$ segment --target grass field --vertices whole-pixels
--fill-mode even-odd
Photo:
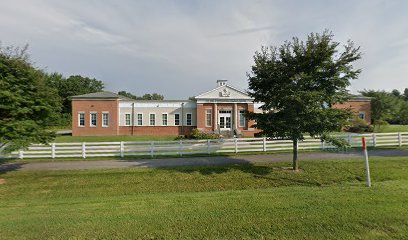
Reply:
[[[380,132],[408,132],[408,125],[387,125],[383,127],[385,129],[381,129],[382,131]]]
[[[72,136],[64,135],[62,136],[57,136],[54,142],[108,142],[113,141],[111,142],[126,141],[158,141],[175,140],[176,136]],[[385,126],[381,129],[381,132],[408,132],[408,125],[389,125]],[[336,132],[332,134],[348,134],[350,133],[344,132]]]
[[[132,169],[36,172],[9,172],[0,174],[0,239],[136,239],[213,238],[319,239],[406,239],[408,232],[408,158],[371,159],[373,188],[365,188],[363,163],[351,160],[333,161],[301,161],[301,171],[297,173],[287,170],[290,163],[283,162],[258,165],[239,165],[208,167],[193,167],[158,169]]]
[[[54,142],[110,142],[129,141],[157,141],[176,140],[174,139],[178,136],[69,136],[66,135],[62,136],[58,136],[56,137]]]

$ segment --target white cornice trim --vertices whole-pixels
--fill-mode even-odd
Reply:
[[[207,99],[202,97],[214,91],[220,90],[221,89],[225,87],[227,87],[234,90],[247,96],[249,97],[247,98],[251,98],[247,93],[243,91],[231,86],[227,84],[226,85],[220,86],[218,86],[218,87],[201,94],[195,97],[197,99]]]

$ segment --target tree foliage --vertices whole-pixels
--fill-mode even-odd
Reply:
[[[57,73],[53,73],[48,75],[47,81],[50,86],[56,89],[62,101],[62,109],[61,114],[71,114],[72,109],[71,106],[71,102],[70,98],[71,96],[84,94],[103,91],[104,89],[104,83],[101,81],[94,78],[85,77],[78,75],[73,75],[66,78],[61,74]]]
[[[164,100],[164,96],[157,93],[147,94],[142,95],[144,96],[137,96],[129,92],[123,91],[119,91],[118,94],[132,99],[139,100]]]
[[[247,113],[250,118],[256,120],[255,127],[262,130],[264,135],[277,138],[293,140],[293,169],[298,169],[297,152],[297,142],[303,140],[306,133],[313,137],[326,136],[328,132],[340,130],[350,116],[350,111],[331,108],[333,104],[347,100],[349,95],[346,88],[350,85],[350,80],[358,77],[361,71],[353,68],[352,63],[362,57],[358,47],[354,47],[353,41],[348,41],[343,50],[339,50],[339,43],[333,41],[333,34],[327,31],[322,34],[311,33],[304,42],[295,37],[291,41],[287,41],[279,47],[262,47],[261,51],[255,53],[252,71],[248,74],[249,88],[249,93],[256,101],[265,103],[261,106],[263,113]]]
[[[405,95],[408,95],[408,91],[407,87],[402,95],[398,90],[395,89],[389,92],[382,90],[368,90],[366,89],[360,92],[363,96],[371,97],[372,121],[375,125],[379,122],[385,121],[389,123],[398,124],[408,124],[408,97]]]
[[[60,100],[56,91],[47,84],[47,76],[42,70],[35,68],[29,59],[27,52],[27,47],[22,48],[14,47],[0,47],[0,144],[8,144],[7,150],[11,151],[27,146],[31,143],[45,143],[53,139],[55,133],[45,130],[47,126],[51,124],[56,119],[61,108]]]

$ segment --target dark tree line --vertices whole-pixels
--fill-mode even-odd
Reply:
[[[119,91],[118,94],[132,99],[139,100],[164,100],[164,96],[157,93],[147,94],[142,95],[144,96],[137,96],[129,92],[123,91]]]

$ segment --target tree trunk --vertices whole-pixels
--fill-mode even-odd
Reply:
[[[293,170],[296,171],[298,170],[298,141],[299,140],[295,139],[293,141]]]

